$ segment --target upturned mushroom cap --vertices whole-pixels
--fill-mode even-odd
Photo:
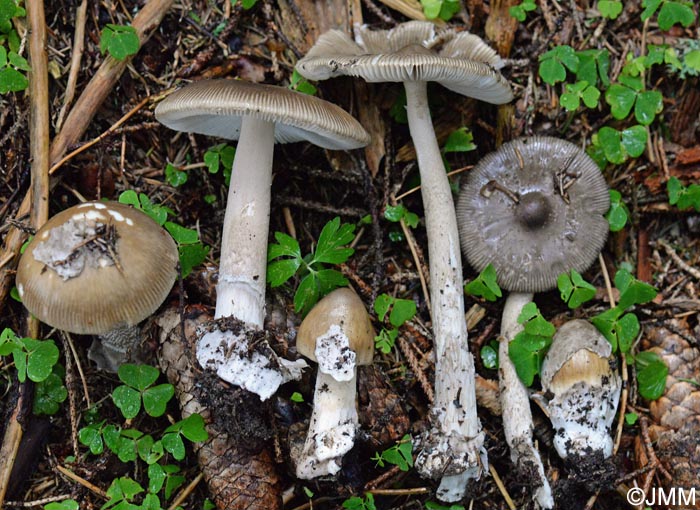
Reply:
[[[358,29],[355,42],[344,32],[332,30],[322,35],[304,58],[299,60],[296,67],[300,74],[310,79],[321,80],[343,75],[361,77],[369,82],[434,81],[457,93],[495,104],[508,103],[513,97],[510,85],[497,70],[503,65],[497,53],[478,37],[467,32],[458,33],[451,29],[438,30],[431,22],[411,21],[400,25],[393,29],[373,31],[364,26]]]
[[[16,279],[16,284],[24,305],[33,315],[46,324],[67,331],[80,334],[102,334],[117,327],[135,325],[153,313],[167,296],[177,276],[178,250],[169,234],[145,214],[126,205],[114,202],[87,202],[67,209],[53,217],[38,231],[20,259]]]
[[[258,84],[237,80],[219,79],[194,82],[172,93],[157,106],[155,112],[156,118],[169,128],[180,131],[191,132],[235,140],[239,138],[243,117],[250,116],[275,123],[275,140],[279,143],[306,141],[327,149],[338,150],[348,150],[363,147],[369,143],[370,137],[359,122],[341,108],[319,98],[280,87]]]
[[[500,285],[507,290],[521,292],[541,292],[555,287],[557,276],[572,269],[581,272],[588,268],[603,247],[609,228],[604,216],[610,205],[608,186],[597,165],[586,153],[570,142],[550,137],[533,137],[519,139],[505,144],[496,151],[484,157],[466,177],[456,206],[462,249],[469,262],[479,272],[490,263],[494,266]]]
[[[317,352],[319,345],[318,339],[330,338],[347,337],[347,343],[343,338],[340,343],[354,352],[356,357],[355,365],[367,365],[372,363],[374,351],[374,341],[375,333],[372,326],[371,321],[363,302],[351,288],[340,288],[330,293],[318,302],[301,323],[297,333],[297,349],[299,353],[318,363]]]

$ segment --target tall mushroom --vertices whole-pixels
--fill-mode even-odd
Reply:
[[[115,202],[86,202],[67,209],[52,217],[35,235],[19,261],[16,278],[17,289],[25,307],[41,321],[53,327],[74,333],[100,335],[100,341],[93,344],[88,355],[102,368],[116,372],[120,364],[133,360],[140,340],[137,324],[154,312],[166,298],[177,276],[178,250],[169,234],[145,214],[126,205]]]
[[[372,364],[375,334],[369,316],[361,299],[350,288],[341,288],[332,292],[319,301],[302,322],[297,333],[297,348],[300,353],[318,364],[314,397],[314,405],[305,444],[295,459],[297,477],[307,479],[336,474],[340,469],[342,458],[353,446],[358,420],[356,405],[356,366]]]
[[[505,144],[496,151],[484,157],[467,176],[461,190],[457,205],[462,247],[467,260],[476,270],[481,271],[489,264],[494,265],[500,286],[511,292],[506,301],[502,317],[499,353],[499,374],[505,436],[511,451],[512,462],[526,473],[532,473],[536,501],[543,508],[552,508],[552,497],[539,454],[532,443],[532,417],[527,390],[520,380],[508,355],[508,344],[523,329],[517,319],[523,307],[533,299],[533,293],[555,288],[558,275],[573,269],[582,272],[595,260],[605,241],[609,227],[603,215],[609,208],[609,194],[607,184],[595,162],[582,150],[570,142],[548,137],[520,138]]]
[[[300,363],[292,364],[276,357],[269,346],[261,345],[254,350],[252,336],[264,326],[267,252],[274,143],[307,141],[328,149],[347,150],[361,147],[369,143],[369,136],[359,123],[342,109],[318,98],[279,87],[250,83],[237,80],[202,80],[181,88],[162,101],[156,109],[156,119],[172,129],[214,136],[238,141],[232,172],[223,229],[215,319],[220,319],[203,333],[197,348],[197,358],[202,366],[216,371],[221,378],[257,394],[264,400],[273,394],[283,381],[299,376]]]
[[[431,427],[424,436],[416,467],[423,476],[441,480],[437,496],[444,501],[457,501],[463,497],[468,480],[479,478],[487,461],[483,433],[477,416],[474,381],[475,375],[473,360],[468,347],[463,301],[462,274],[457,225],[452,194],[431,120],[427,97],[427,82],[434,81],[455,92],[496,104],[509,102],[513,96],[509,85],[497,70],[503,65],[498,55],[477,36],[464,32],[458,33],[451,29],[439,30],[430,22],[408,22],[388,31],[371,31],[365,27],[359,28],[354,41],[342,31],[331,31],[322,35],[296,68],[306,78],[319,80],[341,75],[358,76],[370,82],[403,82],[406,91],[408,122],[417,155],[427,231],[436,364],[435,373],[435,397],[431,413]]]

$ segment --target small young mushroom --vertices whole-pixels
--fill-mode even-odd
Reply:
[[[314,405],[306,440],[300,454],[295,460],[297,478],[308,479],[335,474],[340,470],[342,458],[353,446],[358,420],[356,405],[356,366],[372,364],[375,334],[369,316],[361,299],[350,288],[341,288],[332,292],[317,303],[300,325],[297,335],[297,348],[300,353],[318,364],[314,398]]]
[[[166,298],[177,276],[178,250],[170,235],[148,216],[132,207],[116,202],[86,202],[67,209],[51,218],[35,235],[19,261],[16,278],[17,289],[25,307],[41,321],[53,327],[74,333],[100,335],[100,341],[93,343],[88,356],[101,368],[115,372],[120,364],[134,359],[140,340],[137,324],[154,312]]]
[[[501,339],[499,349],[499,374],[504,430],[513,463],[534,477],[534,499],[542,508],[552,508],[553,500],[541,460],[532,440],[532,417],[527,390],[519,379],[508,354],[508,345],[522,329],[517,319],[523,307],[533,299],[533,293],[555,288],[558,275],[573,269],[582,272],[595,260],[605,241],[609,227],[603,215],[609,209],[609,194],[607,184],[595,162],[581,149],[566,141],[548,137],[520,138],[505,144],[496,151],[484,157],[467,176],[461,190],[457,205],[462,249],[468,261],[476,270],[481,271],[489,264],[494,265],[500,286],[511,292],[505,303],[501,324]]]
[[[435,373],[435,397],[431,413],[431,425],[422,440],[422,448],[415,465],[423,476],[441,480],[437,495],[441,500],[452,502],[462,498],[469,480],[479,478],[487,462],[483,436],[476,409],[474,364],[468,345],[463,303],[462,272],[457,225],[452,194],[431,120],[427,95],[427,82],[434,81],[457,93],[496,104],[509,102],[513,96],[510,86],[497,70],[503,63],[495,51],[475,35],[450,29],[439,30],[430,22],[412,21],[388,31],[359,28],[354,41],[345,33],[335,30],[323,34],[295,68],[308,79],[325,79],[341,75],[358,76],[369,82],[402,82],[406,91],[408,124],[417,155],[427,232],[436,366]]]
[[[545,404],[555,432],[554,447],[562,458],[574,464],[598,462],[612,456],[613,442],[610,432],[615,416],[621,389],[621,379],[611,363],[612,346],[590,322],[580,319],[567,322],[558,329],[542,365],[541,376],[542,387],[548,400]]]
[[[278,358],[270,348],[252,349],[252,336],[262,328],[265,315],[265,295],[267,254],[274,144],[307,141],[327,149],[344,150],[359,148],[369,143],[369,135],[355,119],[339,107],[318,98],[280,87],[251,83],[238,80],[203,80],[183,87],[166,98],[156,108],[156,118],[171,129],[220,137],[238,141],[231,177],[223,229],[215,319],[235,318],[213,325],[203,333],[197,348],[197,358],[203,367],[215,370],[221,378],[259,395],[262,400],[270,397],[284,381],[300,377],[300,366]]]

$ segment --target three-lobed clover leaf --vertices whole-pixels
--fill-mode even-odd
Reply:
[[[621,13],[623,8],[621,0],[598,0],[598,9],[601,15],[605,18],[615,20]]]
[[[585,280],[576,270],[572,269],[569,274],[565,273],[560,274],[557,280],[557,285],[561,295],[561,299],[566,302],[569,308],[573,309],[577,308],[594,297],[596,292],[596,288]]]
[[[376,452],[372,459],[376,462],[377,466],[382,467],[387,463],[397,466],[402,471],[408,471],[413,465],[413,458],[412,454],[413,446],[412,440],[410,435],[406,434],[393,446],[380,453]]]
[[[644,152],[648,136],[646,128],[640,125],[636,125],[619,131],[608,126],[602,127],[592,138],[593,146],[593,150],[599,150],[601,155],[610,163],[619,164],[623,163],[630,157],[638,157]]]
[[[290,79],[289,89],[293,90],[309,95],[316,95],[318,89],[305,78],[294,68],[292,75]]]
[[[167,221],[168,216],[174,216],[175,212],[168,207],[152,203],[149,197],[142,193],[137,193],[133,190],[126,190],[119,195],[119,203],[129,204],[145,213],[170,233],[177,245],[180,267],[182,278],[188,277],[194,267],[202,263],[209,253],[210,248],[202,243],[196,230],[187,228],[173,222]]]
[[[509,15],[521,22],[524,22],[526,18],[528,12],[536,10],[537,6],[534,0],[524,0],[519,4],[514,5],[509,8]]]
[[[622,200],[622,196],[618,191],[611,189],[610,192],[610,200],[611,198],[610,208],[605,216],[609,224],[610,232],[616,232],[622,230],[626,224],[629,216],[629,212],[626,206]]]
[[[488,264],[473,281],[465,285],[464,290],[468,295],[470,295],[482,297],[488,301],[495,301],[502,296],[502,292],[497,282],[497,276],[496,271],[492,264]]]
[[[428,20],[440,19],[444,21],[448,21],[460,10],[461,6],[459,0],[420,0],[425,16]]]
[[[118,370],[118,375],[121,381],[126,383],[114,389],[112,397],[115,404],[121,411],[125,418],[131,419],[137,416],[142,404],[147,414],[154,417],[163,416],[168,402],[174,395],[174,387],[168,383],[153,386],[161,373],[157,368],[146,365],[123,364]]]
[[[131,26],[118,25],[114,24],[107,24],[102,32],[100,40],[100,49],[103,54],[108,53],[115,59],[122,61],[138,52],[140,45],[140,41],[135,28]]]
[[[50,376],[59,357],[59,351],[53,340],[40,340],[19,337],[9,328],[5,328],[0,335],[0,356],[12,355],[19,381],[23,382],[28,378],[34,382],[41,382]]]
[[[36,415],[52,415],[57,413],[61,403],[65,401],[68,395],[67,389],[63,382],[65,377],[65,370],[59,363],[53,366],[52,373],[45,379],[36,383],[33,405],[33,413]]]
[[[566,84],[565,88],[566,92],[561,95],[560,100],[561,105],[568,111],[574,111],[578,109],[581,101],[589,108],[593,108],[597,107],[601,93],[598,89],[591,85],[586,81],[580,81],[573,84]]]
[[[632,306],[649,302],[656,297],[657,292],[654,287],[635,278],[626,269],[621,269],[616,272],[614,283],[620,293],[620,297],[616,306],[592,318],[591,321],[611,344],[614,352],[618,350],[623,353],[628,353],[640,330],[639,320],[635,314],[626,312]]]
[[[517,320],[524,328],[508,345],[508,353],[519,377],[526,386],[531,386],[536,375],[540,373],[542,362],[555,332],[555,327],[542,316],[535,303],[529,302],[523,308]]]
[[[402,203],[395,206],[387,205],[385,209],[384,216],[386,219],[392,222],[398,222],[402,220],[411,228],[415,228],[419,224],[419,219],[418,215],[409,211]]]
[[[573,48],[567,45],[561,45],[554,48],[539,56],[540,64],[538,74],[545,82],[551,85],[566,80],[566,69],[573,72],[577,71],[579,63],[579,58]]]
[[[610,63],[610,55],[608,50],[604,49],[589,49],[575,52],[579,62],[578,67],[575,73],[578,81],[585,81],[591,86],[596,88],[599,86],[604,89],[610,85],[609,73]]]
[[[681,182],[676,176],[671,176],[667,182],[667,191],[669,198],[669,203],[676,206],[682,210],[693,207],[696,211],[700,212],[700,185],[693,183],[686,187]]]
[[[467,127],[461,127],[451,132],[445,142],[442,148],[443,154],[448,153],[457,153],[473,151],[477,148],[476,144],[474,143],[473,134]]]
[[[649,125],[654,119],[656,115],[662,111],[663,107],[663,96],[659,91],[653,90],[644,90],[643,84],[640,77],[631,76],[622,74],[619,79],[620,83],[611,85],[607,90],[605,96],[606,101],[611,107],[611,112],[614,118],[619,119],[626,119],[634,106],[634,115],[636,120],[642,125]]]
[[[634,357],[635,367],[637,371],[637,379],[639,392],[642,397],[649,400],[655,400],[659,398],[663,395],[665,389],[668,372],[668,367],[660,356],[654,352],[647,351],[638,353]]]
[[[658,25],[661,30],[668,30],[674,25],[678,23],[684,27],[688,27],[695,22],[695,14],[692,8],[693,2],[689,0],[642,0],[642,6],[644,9],[641,16],[642,21],[647,21],[658,9]]]
[[[203,157],[204,162],[208,169],[209,173],[214,174],[218,173],[221,168],[223,168],[224,181],[227,187],[230,183],[230,180],[233,162],[235,156],[236,148],[225,143],[221,143],[208,148]]]

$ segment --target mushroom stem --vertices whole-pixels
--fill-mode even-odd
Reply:
[[[312,479],[317,477],[336,474],[340,469],[343,456],[353,447],[355,434],[358,423],[358,418],[355,401],[356,391],[356,368],[353,368],[353,374],[351,379],[346,381],[337,381],[333,376],[318,370],[316,381],[314,399],[314,406],[305,443],[296,464],[296,474],[299,479]]]
[[[424,477],[443,478],[438,492],[438,498],[449,502],[458,501],[463,497],[469,479],[478,479],[487,462],[483,443],[484,437],[477,415],[475,389],[475,370],[472,356],[468,348],[462,285],[462,270],[457,223],[452,194],[432,124],[428,104],[426,82],[405,82],[409,129],[416,148],[427,229],[435,357],[435,397],[431,414],[431,428],[423,438],[423,449],[417,459],[417,468]]]
[[[264,315],[267,253],[274,139],[274,123],[248,116],[243,119],[240,136],[232,169],[228,199],[224,220],[215,318],[232,316],[259,329],[263,327]]]
[[[533,478],[527,482],[533,483],[535,487],[533,498],[541,508],[553,508],[553,499],[551,489],[547,480],[539,453],[533,443],[533,421],[527,389],[521,381],[509,356],[509,344],[524,328],[517,320],[523,307],[533,299],[533,293],[511,292],[506,300],[502,317],[499,347],[499,375],[500,397],[505,437],[510,449],[512,462],[523,473]]]

